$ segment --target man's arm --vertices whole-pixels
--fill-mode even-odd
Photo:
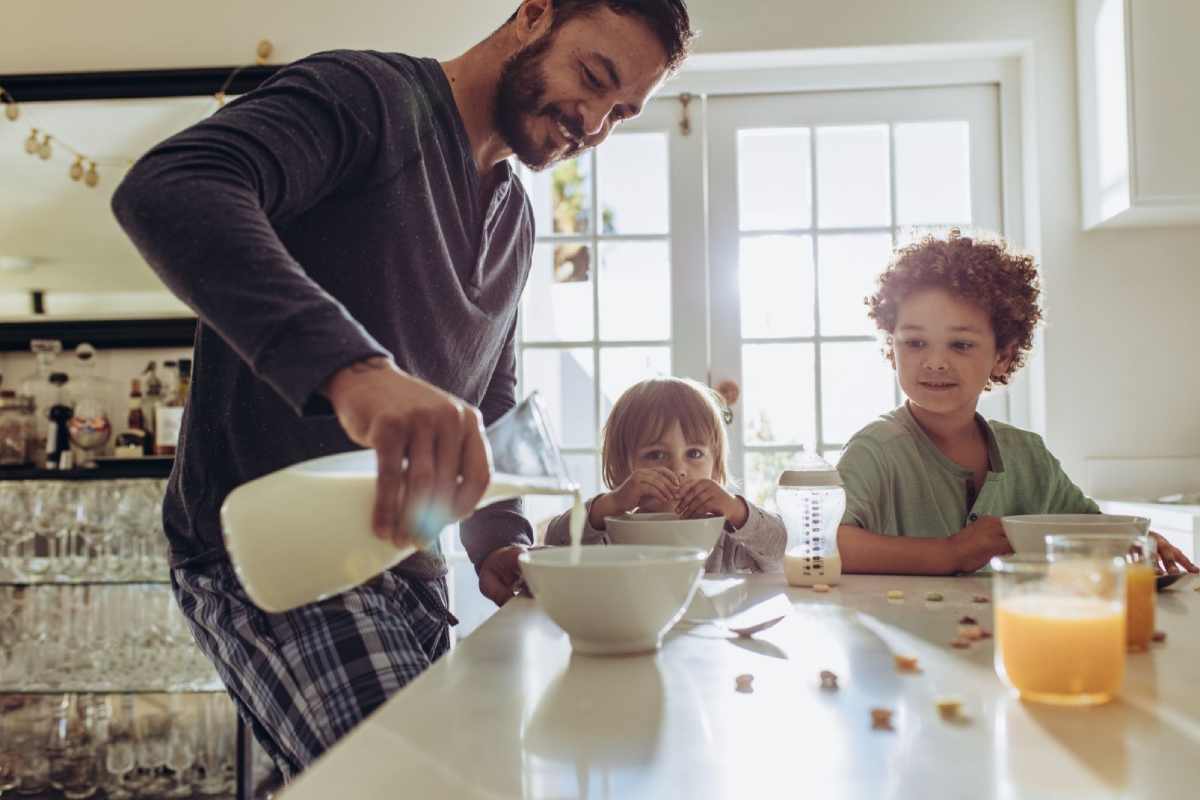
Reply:
[[[523,513],[523,504],[520,498],[489,505],[464,520],[460,527],[461,542],[480,576],[480,592],[502,606],[514,593],[520,574],[517,556],[533,544],[532,526]],[[516,357],[515,350],[516,314],[507,336],[501,356],[480,407],[485,425],[489,425],[516,405]]]

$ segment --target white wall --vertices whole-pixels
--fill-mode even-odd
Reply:
[[[1050,443],[1072,473],[1081,477],[1084,457],[1200,454],[1200,365],[1193,350],[1200,341],[1200,228],[1080,233],[1073,0],[690,0],[693,17],[703,33],[698,53],[1019,40],[1033,44],[1036,91],[1037,147],[1040,166],[1040,218],[1042,259],[1050,323],[1045,339],[1046,425]],[[454,0],[451,14],[444,3],[379,0],[285,0],[182,2],[111,1],[102,5],[66,0],[55,4],[9,3],[0,73],[227,64],[248,61],[258,38],[271,38],[281,61],[330,47],[375,47],[443,57],[457,53],[503,20],[516,0]]]

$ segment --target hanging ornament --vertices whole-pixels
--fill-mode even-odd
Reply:
[[[49,160],[53,154],[50,135],[46,134],[37,151],[38,156],[43,160]]]
[[[29,137],[25,140],[24,147],[26,153],[33,155],[37,153],[39,148],[38,133],[37,129],[35,127],[31,132]]]
[[[80,181],[84,174],[83,161],[83,156],[76,156],[76,158],[69,170],[69,175],[72,181]]]
[[[89,162],[89,167],[84,177],[84,183],[89,187],[95,187],[99,181],[99,174],[98,174],[95,162]]]
[[[265,64],[273,52],[273,44],[268,40],[264,39],[259,42],[256,49],[257,61],[259,65]]]
[[[20,115],[20,111],[18,105],[12,101],[5,101],[5,115],[7,119],[14,122],[17,121]]]
[[[226,95],[224,91],[218,91],[214,96],[219,108],[222,107],[226,104]]]

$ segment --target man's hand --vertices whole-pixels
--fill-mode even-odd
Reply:
[[[951,536],[947,541],[951,551],[956,572],[974,572],[987,564],[993,556],[1011,554],[1013,551],[1003,529],[1000,518],[996,516],[981,516],[977,520]]]
[[[379,471],[371,526],[378,537],[391,540],[397,547],[432,539],[447,524],[470,514],[490,482],[490,457],[479,412],[475,408],[425,382],[399,370],[390,360],[378,356],[335,372],[323,388],[350,440],[376,451]]]
[[[498,606],[502,606],[518,592],[521,585],[521,572],[518,560],[519,555],[527,549],[524,545],[511,545],[497,549],[489,554],[480,565],[479,574],[479,585],[481,593],[490,599]]]

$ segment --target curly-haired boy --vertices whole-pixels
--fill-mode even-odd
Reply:
[[[1003,241],[982,241],[953,230],[947,238],[928,237],[898,250],[878,280],[879,289],[866,300],[871,318],[885,335],[885,354],[896,371],[907,402],[859,431],[849,442],[838,464],[847,491],[847,509],[839,530],[839,547],[844,571],[867,573],[951,574],[978,570],[994,556],[1012,552],[999,519],[1005,515],[1049,513],[1099,513],[1099,507],[1072,482],[1037,434],[984,418],[975,411],[981,394],[996,384],[1007,384],[1032,347],[1034,331],[1042,317],[1038,273],[1032,257],[1013,253]],[[1158,536],[1159,555],[1167,566],[1197,570],[1178,550]]]

